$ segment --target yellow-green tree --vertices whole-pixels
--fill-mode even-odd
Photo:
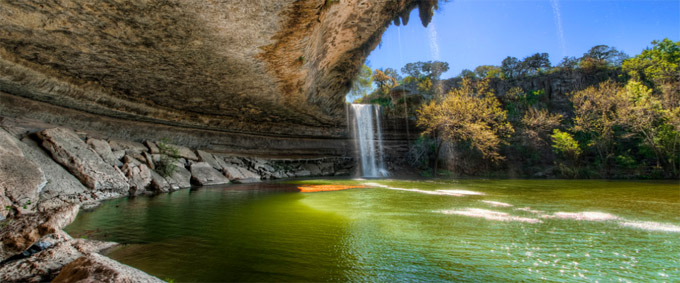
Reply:
[[[424,128],[423,135],[432,135],[436,141],[433,169],[436,176],[439,153],[443,143],[457,144],[464,142],[469,144],[470,148],[479,151],[485,159],[494,162],[504,159],[499,152],[500,147],[508,136],[514,131],[507,119],[507,113],[502,108],[492,89],[488,86],[488,80],[482,80],[475,83],[468,79],[463,79],[461,86],[452,90],[442,98],[433,100],[422,106],[418,111],[417,125]]]

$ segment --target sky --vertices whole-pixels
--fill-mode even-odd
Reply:
[[[380,45],[368,56],[366,64],[373,69],[390,67],[399,70],[408,62],[437,60],[449,63],[450,70],[443,74],[442,79],[456,76],[464,69],[472,70],[479,65],[500,65],[505,56],[513,56],[522,59],[538,52],[548,52],[552,65],[556,65],[566,56],[580,57],[593,46],[602,44],[612,46],[632,56],[639,54],[645,48],[651,46],[651,41],[667,38],[680,42],[680,0],[505,0],[454,0],[442,3],[427,28],[422,26],[416,9],[412,11],[408,25],[398,27],[392,24],[384,34]]]

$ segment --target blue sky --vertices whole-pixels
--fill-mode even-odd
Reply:
[[[579,57],[593,46],[601,44],[612,46],[632,56],[640,53],[652,40],[667,38],[676,41],[680,40],[680,0],[569,0],[518,0],[510,1],[488,0],[455,0],[441,4],[428,28],[423,27],[418,17],[417,9],[412,12],[407,26],[390,26],[383,36],[381,44],[368,56],[367,63],[373,69],[390,67],[399,70],[408,62],[438,60],[448,62],[451,69],[441,77],[448,78],[458,75],[462,69],[472,69],[480,65],[499,65],[506,56],[513,56],[521,59],[537,52],[548,52],[553,65],[558,64],[565,55]]]

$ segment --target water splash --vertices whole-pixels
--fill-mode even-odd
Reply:
[[[440,60],[440,56],[439,47],[437,39],[437,33],[435,25],[434,21],[433,23],[432,21],[428,27],[427,26],[430,49],[433,60],[438,61]]]
[[[355,142],[360,150],[360,154],[362,173],[362,177],[384,177],[388,176],[388,172],[385,167],[384,158],[384,150],[382,142],[382,138],[380,118],[380,111],[379,106],[370,104],[351,104],[354,115],[355,123],[352,124]]]

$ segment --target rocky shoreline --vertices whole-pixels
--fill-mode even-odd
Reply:
[[[195,186],[258,182],[265,180],[304,177],[349,175],[354,165],[351,157],[334,157],[307,159],[267,159],[252,157],[233,156],[194,149],[161,141],[133,141],[108,138],[67,128],[47,125],[39,129],[5,125],[0,128],[0,251],[0,282],[38,282],[111,281],[160,282],[160,279],[102,256],[99,252],[118,244],[70,237],[61,229],[73,221],[81,208],[96,207],[102,200],[131,196],[165,193]]]

